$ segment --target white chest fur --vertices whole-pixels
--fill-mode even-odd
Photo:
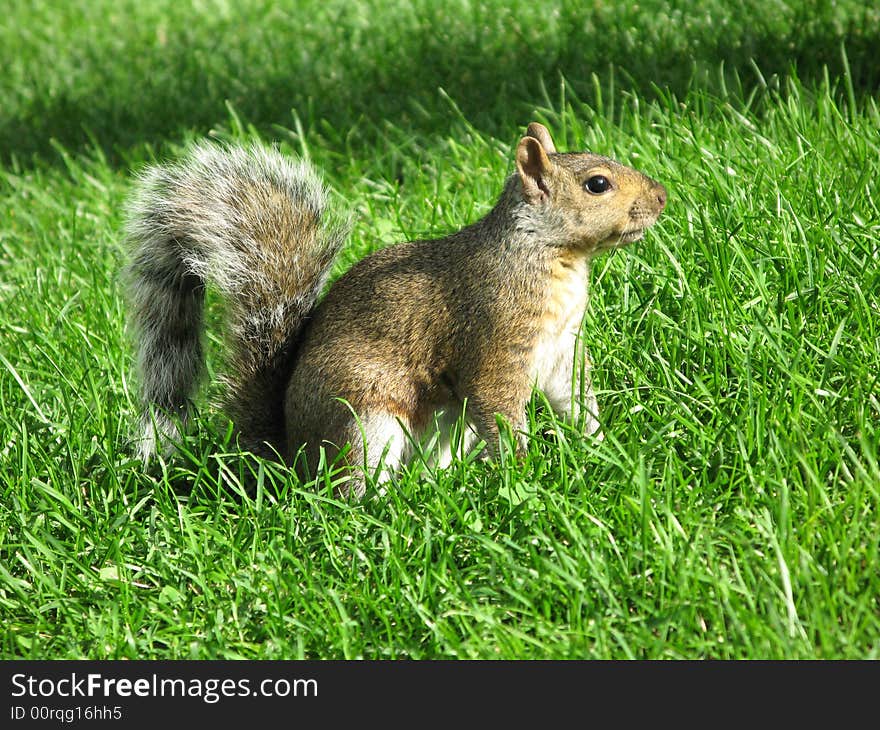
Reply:
[[[554,266],[547,303],[541,322],[541,330],[533,352],[532,375],[535,385],[550,396],[549,390],[556,391],[559,385],[564,385],[567,391],[570,385],[575,348],[588,298],[588,264],[583,258],[559,260]],[[561,377],[565,382],[557,383]]]

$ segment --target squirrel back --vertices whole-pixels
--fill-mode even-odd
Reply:
[[[326,221],[327,193],[315,171],[306,162],[293,162],[276,151],[255,145],[245,148],[204,142],[193,147],[180,162],[146,169],[129,204],[126,232],[131,254],[127,275],[144,413],[140,446],[142,457],[151,454],[163,440],[176,438],[178,422],[186,423],[190,401],[203,371],[203,314],[205,285],[216,287],[226,306],[227,381],[225,406],[249,448],[261,454],[284,448],[283,394],[301,322],[314,306],[347,233],[343,227]]]
[[[344,235],[341,228],[325,221],[326,195],[313,170],[270,150],[199,145],[178,164],[149,170],[130,209],[128,233],[133,256],[129,270],[144,402],[155,407],[144,416],[143,455],[156,448],[155,422],[165,436],[175,437],[175,417],[183,418],[202,367],[201,322],[204,284],[215,285],[228,305],[228,410],[247,448],[261,454],[277,453],[309,474],[324,460],[354,467],[342,492],[364,493],[364,472],[389,474],[415,450],[431,442],[432,423],[449,427],[450,415],[466,413],[470,440],[482,438],[487,456],[499,452],[501,421],[513,428],[519,449],[525,448],[525,407],[533,387],[543,390],[553,410],[592,435],[600,425],[587,365],[580,365],[580,326],[586,304],[589,260],[598,253],[639,240],[667,204],[664,187],[640,172],[598,154],[557,152],[547,129],[533,122],[516,148],[516,166],[493,209],[482,219],[444,238],[396,244],[365,257],[335,282],[321,302],[317,300]],[[451,447],[446,433],[440,435],[447,453]]]

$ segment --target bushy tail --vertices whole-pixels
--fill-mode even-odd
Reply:
[[[203,371],[202,331],[205,284],[215,287],[226,304],[228,364],[226,408],[247,447],[261,453],[284,449],[284,391],[298,332],[318,297],[346,233],[343,226],[325,221],[328,193],[308,163],[291,161],[274,150],[255,145],[246,148],[201,142],[178,163],[152,167],[143,174],[128,208],[127,236],[131,257],[127,271],[133,322],[136,331],[141,393],[144,406],[140,454],[147,458],[165,438],[177,437],[177,424],[186,422],[188,405]]]

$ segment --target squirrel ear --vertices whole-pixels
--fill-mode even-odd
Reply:
[[[551,137],[549,132],[545,126],[536,122],[531,122],[527,128],[526,135],[536,138],[541,144],[547,154],[551,154],[557,151]]]
[[[546,182],[551,168],[551,164],[544,147],[536,137],[527,136],[522,138],[518,145],[516,153],[516,166],[522,185],[522,192],[526,201],[532,205],[549,199],[550,191]]]

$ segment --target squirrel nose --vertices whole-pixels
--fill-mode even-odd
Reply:
[[[658,183],[657,186],[656,197],[659,204],[661,210],[665,207],[667,200],[667,192],[664,186]]]

